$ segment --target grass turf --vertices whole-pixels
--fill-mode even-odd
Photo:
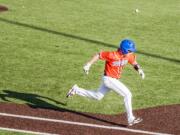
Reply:
[[[37,106],[66,108],[79,111],[108,114],[116,114],[124,111],[123,98],[112,92],[108,93],[102,101],[95,101],[76,96],[67,100],[65,96],[69,88],[75,83],[84,88],[91,89],[96,89],[99,85],[103,71],[104,61],[97,62],[92,68],[88,76],[83,74],[82,67],[85,63],[93,54],[102,50],[116,50],[120,41],[124,38],[131,38],[136,42],[138,51],[138,61],[145,71],[146,76],[145,80],[141,80],[137,73],[133,71],[131,66],[127,66],[124,71],[121,81],[125,83],[130,89],[133,95],[133,108],[137,109],[170,104],[180,104],[180,98],[179,94],[180,84],[179,73],[180,67],[180,41],[177,39],[180,37],[179,8],[180,2],[177,0],[172,1],[154,0],[149,1],[143,0],[114,0],[110,1],[106,0],[94,0],[88,1],[76,0],[70,1],[48,0],[0,0],[0,4],[8,6],[9,11],[0,13],[0,57],[1,61],[0,70],[0,91],[0,102],[26,103]],[[141,12],[135,13],[136,7]],[[58,101],[58,104],[52,100]]]

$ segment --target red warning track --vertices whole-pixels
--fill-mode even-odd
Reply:
[[[143,109],[135,111],[135,115],[139,116],[143,118],[143,122],[139,124],[135,125],[131,127],[125,126],[127,125],[126,118],[125,114],[111,115],[94,114],[79,112],[74,111],[61,108],[54,110],[51,109],[33,108],[27,105],[22,105],[5,103],[1,103],[0,106],[1,110],[0,111],[0,127],[2,128],[15,129],[25,131],[29,131],[33,132],[54,134],[69,135],[81,135],[79,134],[88,135],[96,135],[94,134],[103,135],[120,135],[118,134],[124,135],[147,134],[159,134],[157,133],[166,134],[180,134],[180,105],[172,105],[153,108]]]
[[[8,8],[6,6],[2,5],[0,5],[0,12],[3,12],[8,10]]]

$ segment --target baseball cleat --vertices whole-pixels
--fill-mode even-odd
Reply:
[[[133,126],[131,125],[137,124],[143,121],[143,119],[141,118],[136,118],[132,121],[128,122],[128,126]]]
[[[72,96],[76,94],[76,90],[75,90],[78,86],[75,84],[69,91],[66,96],[67,98]]]

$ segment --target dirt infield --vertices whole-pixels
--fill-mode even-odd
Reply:
[[[94,114],[79,112],[74,111],[66,109],[52,109],[34,108],[27,105],[23,105],[6,103],[0,103],[0,127],[2,128],[15,129],[27,131],[32,131],[42,133],[56,134],[67,135],[122,135],[155,134],[180,134],[180,105],[174,105],[164,106],[153,108],[143,109],[134,111],[135,115],[139,116],[143,118],[143,122],[139,124],[135,125],[131,127],[125,126],[127,125],[126,118],[125,114],[110,115]]]
[[[8,11],[8,8],[6,6],[2,5],[0,5],[0,12]]]

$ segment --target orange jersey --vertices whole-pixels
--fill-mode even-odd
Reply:
[[[113,52],[100,52],[100,54],[99,55],[101,60],[105,60],[106,61],[105,66],[104,74],[107,76],[114,78],[120,78],[121,76],[122,70],[124,66],[128,63],[130,63],[132,65],[137,64],[136,60],[136,56],[132,53],[130,53],[125,56],[119,51],[115,51]]]

